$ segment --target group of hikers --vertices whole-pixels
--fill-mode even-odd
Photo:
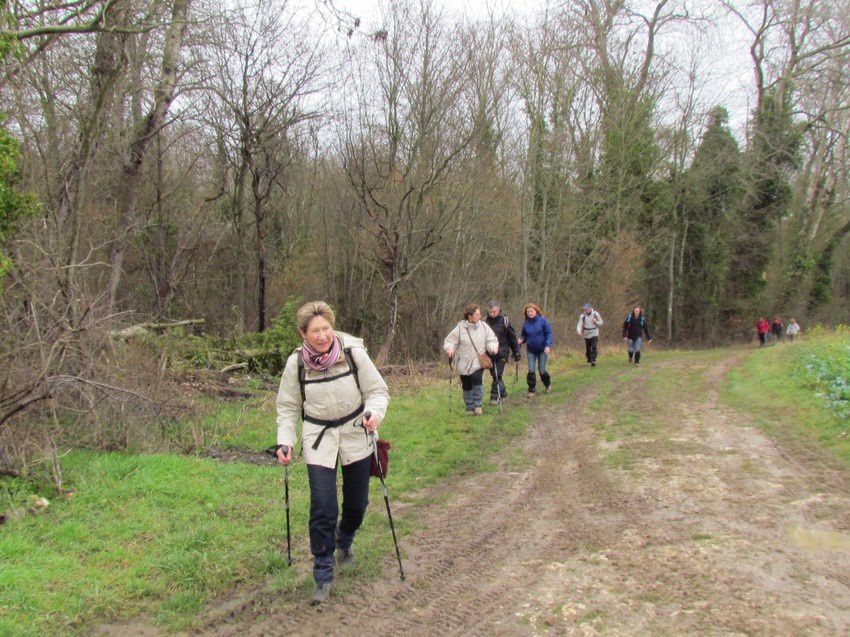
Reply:
[[[770,338],[774,343],[780,341],[782,337],[784,324],[781,318],[777,315],[770,323],[764,316],[760,316],[754,326],[754,331],[758,338],[760,347],[766,346]],[[800,333],[801,329],[796,320],[791,318],[785,330],[785,334],[789,341],[793,341],[795,336]]]
[[[508,396],[503,377],[505,368],[511,357],[518,363],[521,358],[520,346],[525,345],[528,367],[526,377],[528,398],[537,396],[537,374],[546,393],[551,392],[551,377],[547,370],[547,362],[553,346],[553,328],[536,303],[527,303],[523,309],[523,323],[519,337],[497,300],[487,303],[487,316],[482,318],[482,307],[472,302],[465,308],[463,317],[444,339],[443,348],[447,354],[452,370],[460,375],[464,403],[467,415],[481,415],[483,411],[484,388],[484,371],[489,370],[491,377],[490,405],[497,405]],[[622,328],[623,337],[627,344],[629,362],[640,365],[644,335],[648,344],[651,340],[648,324],[640,306],[636,306],[625,319]],[[600,314],[587,302],[583,307],[576,326],[577,334],[584,338],[586,361],[595,368],[598,354],[599,329],[604,323]]]
[[[327,601],[331,592],[336,566],[354,562],[353,540],[363,521],[368,502],[370,476],[380,474],[389,516],[390,507],[378,457],[377,430],[386,413],[389,401],[388,388],[360,338],[335,330],[335,314],[327,302],[315,301],[304,304],[296,313],[296,325],[303,342],[287,359],[277,395],[277,445],[270,450],[287,469],[293,458],[299,420],[301,424],[301,452],[306,465],[310,492],[309,534],[315,584],[311,599],[313,605]],[[462,318],[442,343],[454,372],[459,373],[467,415],[483,414],[483,371],[489,368],[493,382],[489,403],[497,405],[508,396],[502,375],[510,357],[519,364],[522,344],[526,347],[528,397],[536,396],[538,375],[547,394],[553,386],[546,365],[553,346],[553,328],[537,304],[527,303],[523,309],[523,323],[519,336],[496,300],[487,304],[487,316],[482,318],[482,307],[473,303],[466,307]],[[622,333],[627,344],[629,362],[640,365],[643,337],[651,343],[650,331],[641,308],[636,306],[623,322]],[[587,364],[596,367],[599,331],[604,324],[601,315],[589,304],[584,305],[575,328],[584,341]],[[342,511],[337,498],[337,466],[342,474]],[[288,476],[286,483],[287,535],[288,523]]]

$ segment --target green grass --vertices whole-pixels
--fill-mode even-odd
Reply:
[[[751,415],[755,424],[773,437],[791,436],[795,439],[809,445],[826,447],[846,466],[850,466],[850,422],[831,408],[830,401],[825,398],[819,382],[804,369],[807,362],[834,356],[836,352],[845,351],[849,340],[846,329],[835,332],[824,332],[807,335],[806,340],[757,350],[747,357],[742,364],[729,372],[721,392],[723,401]],[[844,359],[835,364],[850,367],[850,362]]]
[[[282,469],[238,463],[228,464],[194,456],[103,453],[74,450],[62,459],[65,484],[76,492],[67,500],[21,480],[0,479],[0,510],[17,512],[0,531],[0,634],[86,633],[99,623],[144,617],[170,630],[191,629],[197,617],[210,601],[242,581],[268,586],[273,590],[307,589],[308,583],[285,565]],[[522,446],[517,443],[532,417],[532,409],[522,395],[524,381],[522,370],[517,387],[507,378],[512,396],[502,416],[495,407],[486,407],[484,417],[466,417],[456,378],[450,400],[447,380],[394,394],[389,414],[380,432],[393,444],[388,485],[392,502],[407,502],[405,514],[395,516],[403,550],[405,535],[422,524],[416,515],[435,498],[422,495],[422,489],[446,477],[496,469],[492,458],[509,470],[524,465]],[[273,401],[261,400],[222,404],[212,415],[182,424],[203,431],[204,446],[232,446],[261,450],[275,441]],[[370,509],[358,540],[358,560],[338,582],[341,593],[351,586],[352,579],[378,577],[382,558],[393,553],[379,482],[373,480]],[[307,527],[309,503],[305,466],[300,461],[291,468],[293,555],[301,563],[310,560]],[[566,360],[552,366],[556,391],[535,401],[541,404],[562,401],[593,377],[586,369],[566,369]],[[52,503],[41,515],[22,514],[35,495],[46,495]]]
[[[212,446],[262,450],[275,441],[270,439],[270,422],[273,422],[273,395],[235,402],[215,401],[215,408],[205,415],[187,420],[183,425],[184,428],[201,433],[201,444],[199,445],[202,450]],[[213,402],[206,401],[208,406]]]

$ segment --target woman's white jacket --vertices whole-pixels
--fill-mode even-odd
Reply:
[[[305,380],[310,381],[304,385],[306,401],[302,403],[302,396],[298,376],[298,362],[302,349],[297,347],[287,360],[276,399],[277,421],[277,443],[294,448],[296,441],[296,428],[302,414],[302,405],[305,416],[321,420],[336,420],[354,412],[360,404],[364,405],[363,412],[338,427],[328,428],[309,422],[302,422],[302,453],[305,463],[333,468],[338,459],[343,466],[370,456],[371,448],[364,429],[360,426],[365,412],[376,414],[383,420],[389,401],[388,387],[370,358],[361,339],[341,332],[335,332],[342,342],[343,349],[349,348],[356,367],[360,387],[352,374],[344,375],[350,368],[344,350],[337,362],[327,372],[315,371],[305,368]],[[324,433],[317,449],[311,448],[324,428]]]
[[[454,351],[453,367],[461,375],[470,375],[482,367],[478,359],[478,353],[484,353],[497,354],[499,350],[498,338],[486,322],[480,319],[477,323],[472,323],[465,319],[460,321],[444,340],[443,348],[446,352]]]

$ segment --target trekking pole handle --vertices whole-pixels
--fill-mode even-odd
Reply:
[[[276,445],[266,449],[264,452],[273,457],[277,457],[277,452],[279,449],[283,451],[284,455],[288,454],[290,447],[286,445]]]
[[[359,426],[363,427],[363,428],[367,435],[371,437],[376,435],[375,431],[370,432],[367,428],[366,430],[365,421],[370,419],[372,415],[370,411],[366,411],[363,416],[363,420]]]

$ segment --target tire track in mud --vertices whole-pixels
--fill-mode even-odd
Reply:
[[[424,516],[424,531],[403,538],[407,582],[400,582],[388,560],[382,581],[357,587],[354,592],[315,609],[303,599],[279,598],[279,605],[287,608],[285,619],[274,614],[255,624],[237,612],[234,622],[207,626],[208,631],[218,635],[279,635],[284,624],[288,634],[309,635],[373,632],[389,634],[441,635],[450,634],[485,635],[514,633],[529,626],[516,623],[511,608],[516,602],[516,592],[533,584],[543,564],[582,547],[610,542],[618,526],[610,520],[635,516],[634,503],[618,491],[599,463],[588,425],[571,419],[582,413],[591,393],[584,391],[565,410],[564,405],[539,407],[523,447],[529,463],[520,471],[499,471],[463,479],[453,484],[456,494],[447,504],[434,507]]]

